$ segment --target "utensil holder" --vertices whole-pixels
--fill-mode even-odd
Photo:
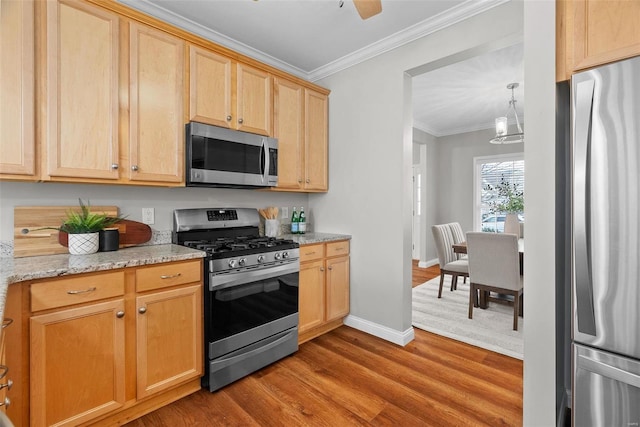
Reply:
[[[270,237],[277,237],[279,229],[279,221],[276,219],[265,219],[265,236]]]

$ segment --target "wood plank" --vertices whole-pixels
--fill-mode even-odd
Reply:
[[[203,390],[128,424],[130,427],[157,426],[258,425],[262,426],[305,425],[445,426],[522,425],[522,361],[416,329],[416,339],[403,348],[357,330],[342,326],[337,329],[300,346],[299,351],[214,393]]]

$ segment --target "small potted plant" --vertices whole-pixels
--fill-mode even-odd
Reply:
[[[516,183],[511,183],[505,180],[503,175],[500,182],[494,186],[487,184],[484,189],[495,193],[495,199],[489,202],[490,212],[494,214],[502,213],[506,214],[504,229],[505,233],[519,234],[519,227],[517,214],[524,212],[524,194]]]
[[[56,230],[68,233],[68,243],[69,253],[74,255],[85,254],[89,254],[97,252],[99,247],[99,232],[104,229],[110,227],[123,219],[120,217],[110,217],[104,214],[91,212],[89,204],[85,205],[79,198],[80,212],[70,210],[67,213],[67,217],[61,226]]]

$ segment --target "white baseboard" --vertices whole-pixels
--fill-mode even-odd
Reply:
[[[436,259],[433,259],[425,261],[419,261],[418,266],[420,268],[425,268],[430,267],[439,263],[439,261],[436,257]]]
[[[414,339],[414,331],[412,327],[403,332],[392,329],[352,315],[348,315],[344,320],[344,324],[367,333],[391,342],[398,345],[404,346]]]

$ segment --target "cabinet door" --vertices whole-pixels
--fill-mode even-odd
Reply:
[[[574,71],[634,56],[640,54],[640,5],[639,1],[620,0],[612,1],[589,0],[585,1],[572,1],[571,6],[573,10],[572,18],[574,43]]]
[[[299,333],[303,332],[324,323],[325,313],[325,293],[324,284],[325,276],[324,261],[315,261],[300,264],[299,310]]]
[[[201,376],[203,370],[202,301],[202,285],[195,285],[167,291],[151,293],[136,298],[137,320],[137,398],[141,399],[157,392],[165,390],[189,379]]]
[[[326,307],[327,312],[325,320],[329,321],[346,316],[349,312],[349,298],[350,274],[349,257],[341,257],[326,260],[328,270],[326,287],[327,301]]]
[[[270,73],[241,64],[237,64],[237,121],[236,126],[238,130],[270,136],[272,129],[271,125],[272,121],[271,107],[272,103],[272,79]]]
[[[36,179],[35,158],[34,89],[34,1],[0,0],[0,91],[2,98],[0,105],[0,175],[18,175],[13,177],[19,179]]]
[[[184,124],[183,104],[184,88],[184,41],[158,30],[143,25],[132,23],[130,30],[130,150],[129,180],[144,181],[178,183],[183,182]]]
[[[313,191],[328,191],[328,97],[320,93],[305,89],[305,153],[304,157],[305,173],[305,189]]]
[[[278,139],[278,189],[286,189],[297,190],[302,189],[303,184],[302,173],[303,149],[304,145],[303,122],[303,100],[304,89],[298,84],[279,78],[274,78],[274,137]]]
[[[227,128],[231,126],[232,115],[231,104],[231,59],[194,46],[189,46],[189,59],[190,63],[189,72],[190,91],[189,108],[189,120],[210,124]]]
[[[46,174],[50,177],[78,177],[83,178],[118,179],[118,93],[119,89],[118,62],[119,21],[117,15],[83,2],[61,0],[46,2],[47,26],[46,53],[46,149],[44,155],[47,160]]]
[[[31,425],[38,426],[51,425],[66,426],[77,425],[123,406],[125,399],[125,353],[124,300],[111,301],[32,317],[30,321],[30,367]]]

